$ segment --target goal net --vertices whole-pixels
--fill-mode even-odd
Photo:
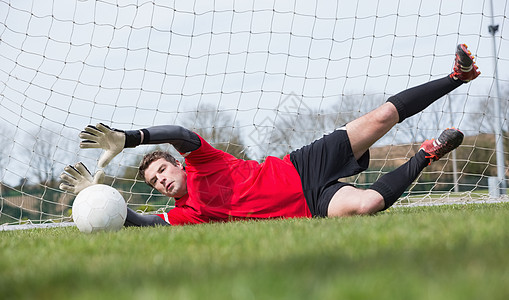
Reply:
[[[483,201],[490,201],[490,184],[497,175],[496,141],[503,141],[505,166],[509,165],[508,114],[509,72],[509,34],[506,29],[509,5],[504,0],[493,0],[495,15],[490,12],[490,0],[439,1],[364,0],[354,1],[296,1],[282,0],[230,1],[88,0],[18,1],[0,0],[0,200],[0,224],[44,223],[69,221],[74,196],[58,189],[60,173],[66,165],[83,162],[95,173],[100,150],[79,150],[79,133],[86,125],[101,122],[123,130],[166,124],[178,124],[200,133],[215,146],[238,157],[262,161],[268,155],[281,157],[382,104],[389,97],[405,89],[450,74],[453,65],[455,45],[465,42],[474,54],[482,74],[479,78],[437,101],[423,112],[399,124],[372,148],[370,169],[348,180],[361,187],[367,187],[378,178],[410,158],[424,140],[437,136],[446,127],[458,127],[467,135],[463,145],[454,152],[426,169],[400,200],[399,204]],[[143,155],[155,147],[143,146],[123,151],[106,169],[107,182],[120,190],[131,208],[146,211],[169,210],[175,202],[158,194],[136,178],[137,166]],[[492,17],[499,27],[493,38],[488,29]],[[497,115],[491,107],[500,102],[501,113]],[[502,123],[502,132],[497,135],[494,126]],[[495,77],[495,61],[501,73]],[[501,91],[496,91],[496,79]]]

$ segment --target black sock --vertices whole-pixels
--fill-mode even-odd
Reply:
[[[394,104],[399,114],[399,121],[400,123],[407,118],[418,113],[443,96],[460,86],[463,82],[459,80],[454,80],[448,76],[443,78],[436,80],[408,89],[390,97],[387,101]]]
[[[142,227],[147,226],[166,225],[170,225],[157,215],[144,215],[136,213],[135,211],[129,208],[127,208],[127,215],[126,220],[124,224],[125,227],[135,226]]]
[[[385,204],[384,210],[388,208],[394,204],[405,191],[415,180],[425,167],[429,165],[430,159],[425,157],[426,153],[421,150],[416,153],[411,159],[397,169],[386,174],[377,180],[370,188],[371,189],[376,191],[383,196]]]

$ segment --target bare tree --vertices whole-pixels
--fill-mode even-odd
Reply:
[[[181,121],[182,126],[196,132],[214,147],[225,152],[229,153],[238,158],[249,159],[248,155],[245,152],[245,147],[241,138],[240,135],[239,127],[229,111],[223,111],[216,108],[215,106],[207,104],[201,104],[194,112],[191,117],[186,118]]]
[[[11,139],[12,141],[12,137],[10,138],[8,137],[12,135],[11,131],[6,128],[4,125],[0,126],[0,143],[4,146],[0,147],[0,193],[2,192],[3,188],[3,183],[2,179],[6,168],[7,166],[9,155],[9,150],[10,152],[12,147],[8,147],[4,145],[10,145],[12,144]]]
[[[40,127],[36,133],[31,134],[33,145],[32,149],[26,149],[27,153],[30,160],[29,164],[31,172],[37,182],[49,187],[56,187],[58,184],[57,179],[62,170],[60,165],[63,165],[64,157],[64,154],[58,150],[65,150],[68,148],[68,144],[67,140],[61,139],[61,137],[57,130],[48,129]]]
[[[268,154],[281,157],[294,150],[308,144],[324,135],[362,115],[373,109],[379,105],[380,99],[374,96],[358,95],[348,95],[344,96],[335,104],[329,107],[319,110],[308,107],[303,104],[300,97],[295,95],[281,102],[278,108],[278,114],[274,122],[274,128],[270,135],[269,141]]]
[[[502,131],[507,133],[509,130],[509,89],[505,89],[502,93],[501,100],[494,97],[489,97],[479,101],[477,106],[476,113],[470,117],[470,122],[475,124],[479,124],[477,129],[488,133],[492,133],[495,132],[495,127],[493,120],[501,121],[502,125]],[[500,111],[502,116],[502,120],[499,120],[499,117],[494,115],[494,101],[500,101]]]

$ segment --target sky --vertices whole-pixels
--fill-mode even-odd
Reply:
[[[509,61],[509,34],[506,29],[509,6],[506,1],[493,0],[493,15],[489,0],[439,1],[368,0],[352,1],[275,1],[225,1],[93,0],[15,1],[0,0],[0,137],[7,146],[2,152],[0,181],[14,185],[40,168],[35,157],[42,155],[39,145],[48,144],[55,169],[84,160],[93,171],[98,151],[79,150],[77,134],[87,125],[102,122],[119,129],[134,129],[163,124],[188,124],[199,105],[207,104],[231,116],[232,126],[240,130],[251,157],[261,159],[268,154],[264,150],[279,114],[333,113],[330,108],[352,96],[359,104],[353,113],[363,113],[372,108],[365,104],[373,97],[382,101],[406,88],[445,76],[451,72],[456,44],[466,43],[474,55],[483,74],[477,80],[458,89],[452,99],[454,114],[450,116],[448,102],[440,101],[421,115],[422,123],[409,123],[404,126],[434,134],[443,127],[466,125],[468,134],[474,135],[484,131],[482,122],[490,122],[497,117],[488,115],[475,124],[465,124],[467,116],[484,113],[477,103],[483,99],[497,99],[493,62],[498,62],[498,79],[503,92],[507,93]],[[111,172],[126,167],[138,152],[128,151],[113,161]],[[397,128],[381,143],[399,143],[398,133],[407,130]],[[495,36],[496,49],[488,27],[493,21],[500,27]],[[507,125],[507,110],[500,121]],[[430,118],[439,122],[426,122]]]

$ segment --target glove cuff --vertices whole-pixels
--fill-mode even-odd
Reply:
[[[138,130],[128,130],[126,131],[125,132],[125,143],[124,148],[132,148],[137,146],[141,144],[141,138],[142,140],[141,132]]]

